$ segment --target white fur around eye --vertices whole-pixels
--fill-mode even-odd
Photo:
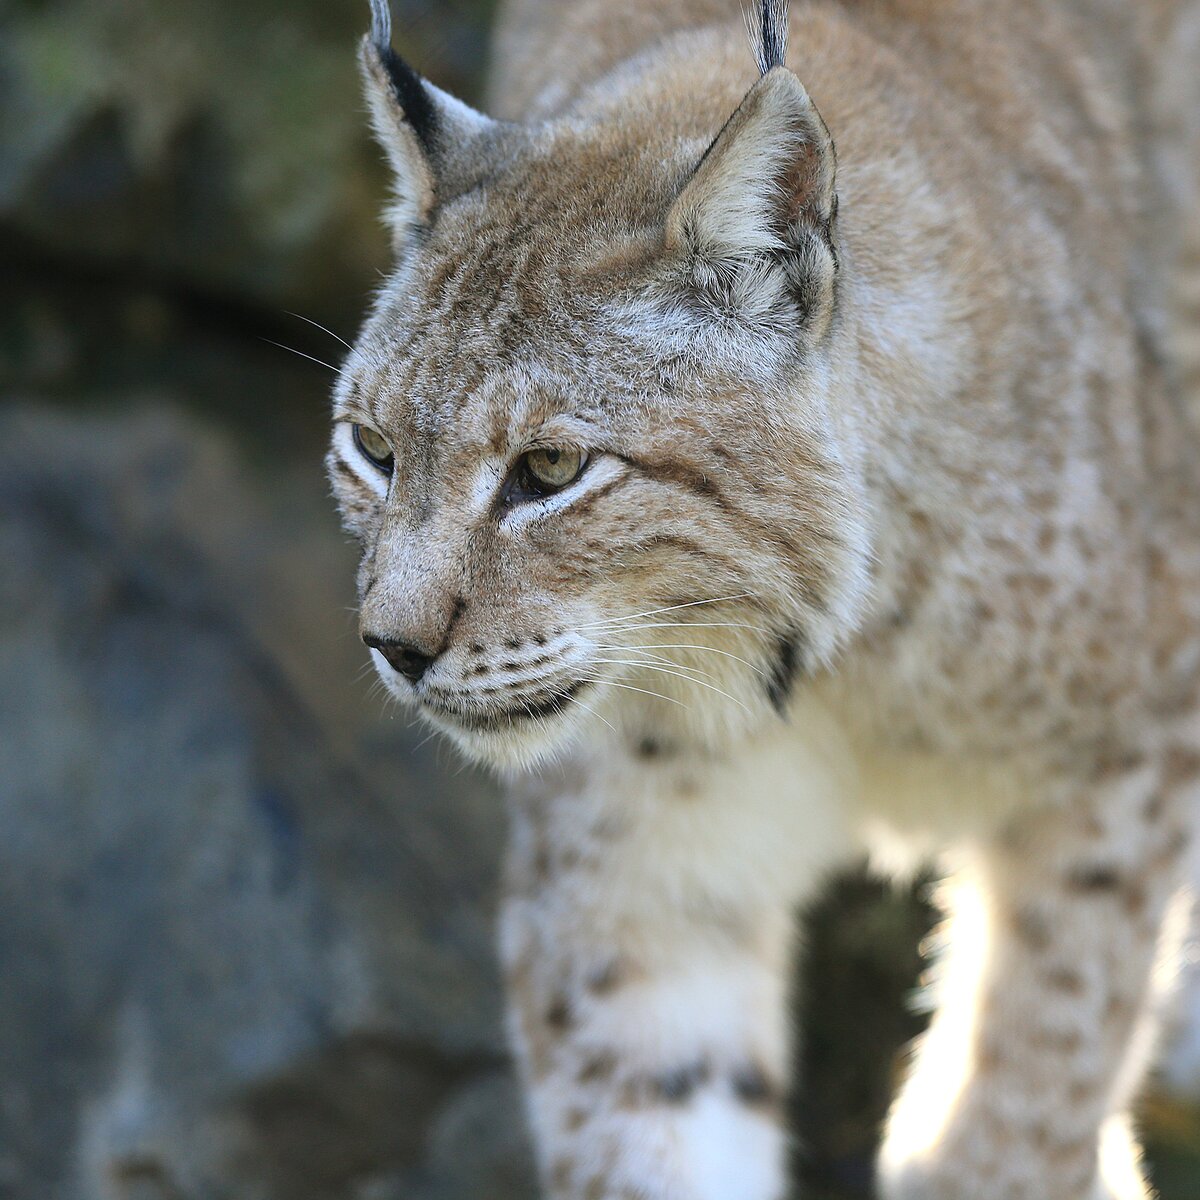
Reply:
[[[356,475],[363,484],[381,498],[387,497],[389,477],[365,458],[355,441],[353,433],[353,423],[347,420],[337,422],[334,433],[334,447],[341,459]]]
[[[507,511],[502,521],[502,526],[511,529],[520,528],[534,521],[543,519],[565,509],[624,473],[626,468],[620,459],[609,455],[593,455],[586,468],[577,480],[556,493],[543,498],[530,500],[516,504]]]

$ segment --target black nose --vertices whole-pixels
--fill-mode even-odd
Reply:
[[[393,668],[414,683],[420,680],[436,656],[424,652],[412,644],[384,639],[370,634],[364,634],[362,639],[367,646],[379,652]]]

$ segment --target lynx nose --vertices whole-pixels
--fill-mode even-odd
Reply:
[[[369,634],[363,634],[362,639],[367,646],[379,652],[393,668],[415,684],[420,680],[434,660],[436,655],[427,654],[416,646],[409,643],[388,640]]]

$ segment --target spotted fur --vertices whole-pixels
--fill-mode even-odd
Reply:
[[[373,123],[395,172],[395,264],[340,375],[329,470],[348,528],[362,541],[361,624],[387,686],[465,751],[509,776],[513,824],[500,929],[513,1029],[547,1194],[557,1200],[774,1200],[783,1193],[790,915],[831,867],[865,851],[896,872],[932,855],[946,868],[944,948],[929,988],[940,1004],[887,1126],[880,1185],[888,1200],[1131,1200],[1148,1195],[1126,1113],[1152,1046],[1155,997],[1169,971],[1169,913],[1200,795],[1200,451],[1188,411],[1188,263],[1199,189],[1194,0],[888,0],[784,6],[765,0],[752,19],[752,55],[731,0],[508,0],[499,29],[492,118],[460,104],[394,58],[379,0],[361,58]],[[548,495],[513,486],[536,448],[580,450],[588,461],[576,481]],[[355,443],[354,424],[376,430],[394,454],[382,470]]]

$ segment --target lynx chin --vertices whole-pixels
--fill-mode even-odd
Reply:
[[[387,0],[376,0],[360,59],[374,129],[395,174],[388,220],[396,260],[338,380],[329,469],[346,524],[361,543],[361,634],[388,689],[510,784],[511,830],[500,929],[514,1039],[546,1194],[554,1200],[781,1200],[785,1181],[792,914],[833,868],[864,855],[891,873],[931,860],[945,872],[946,950],[936,966],[938,1010],[891,1112],[878,1165],[887,1200],[1127,1200],[1149,1196],[1130,1119],[1171,957],[1170,914],[1200,793],[1200,444],[1185,401],[1188,365],[1172,353],[1178,264],[1200,264],[1185,223],[1200,195],[1200,4],[1195,0],[833,0],[763,0],[745,24],[736,0],[511,0],[502,8],[489,117],[419,77],[393,50]]]

